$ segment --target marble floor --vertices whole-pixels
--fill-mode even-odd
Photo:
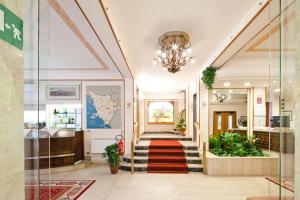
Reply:
[[[274,184],[269,182],[262,177],[217,177],[205,176],[200,173],[178,174],[158,174],[136,173],[132,176],[129,172],[121,171],[116,175],[111,175],[108,168],[105,164],[100,163],[96,164],[92,164],[87,168],[70,172],[58,173],[47,175],[43,175],[41,179],[66,180],[97,180],[78,200],[245,200],[248,196],[267,195],[270,193],[274,195],[278,193],[278,187]],[[286,191],[285,195],[292,195],[290,192]]]

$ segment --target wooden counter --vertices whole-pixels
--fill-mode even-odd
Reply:
[[[282,144],[282,153],[294,153],[295,138],[294,135],[293,131],[289,130],[283,130],[282,133],[282,138],[280,138],[280,134],[279,130],[266,130],[254,129],[253,131],[253,135],[257,138],[258,138],[256,145],[261,148],[264,149],[269,149],[269,145],[271,150],[278,152],[280,151],[280,141]],[[248,135],[247,134],[247,130],[238,129],[234,129],[230,132],[237,133],[238,133],[244,136]]]
[[[47,133],[47,131],[40,131],[40,135],[39,139],[29,134],[25,138],[25,169],[37,169],[37,163],[39,163],[39,168],[42,169],[57,167],[67,166],[72,165],[77,162],[84,159],[84,152],[83,131],[67,130],[62,130],[57,132],[49,137],[50,134]],[[39,149],[36,148],[39,147]]]

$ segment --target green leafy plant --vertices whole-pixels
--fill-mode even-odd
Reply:
[[[120,162],[119,153],[118,144],[115,143],[115,144],[110,145],[105,148],[104,158],[105,157],[107,161],[107,163],[108,163],[110,167],[118,167]]]
[[[210,90],[213,89],[213,85],[216,74],[216,68],[212,67],[207,67],[206,69],[202,71],[202,76],[201,81],[202,79],[203,83],[206,87],[206,88]]]
[[[259,149],[256,145],[256,141],[258,140],[254,137],[249,137],[239,135],[241,134],[233,133],[224,133],[226,134],[221,134],[217,136],[214,136],[210,137],[209,142],[210,151],[214,154],[220,156],[232,156],[230,157],[237,156],[241,157],[252,156],[266,156],[261,149]]]
[[[175,129],[176,131],[180,131],[184,130],[185,132],[186,128],[186,120],[182,118],[180,118],[177,123],[176,122]]]

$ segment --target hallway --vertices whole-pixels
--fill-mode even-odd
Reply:
[[[300,0],[113,0],[0,0],[0,200],[200,200],[300,200],[300,6]]]

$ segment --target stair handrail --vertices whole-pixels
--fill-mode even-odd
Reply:
[[[199,151],[201,154],[201,140],[202,142],[202,160],[203,170],[203,174],[206,174],[206,142],[204,140],[203,135],[200,130],[200,126],[198,122],[195,122],[194,124],[195,126],[197,131],[195,132],[197,132],[198,140]]]
[[[133,134],[131,144],[131,174],[134,174],[134,153],[135,145],[137,141],[137,137],[138,133],[137,135],[138,129],[138,122],[136,122],[134,123],[134,127]]]

